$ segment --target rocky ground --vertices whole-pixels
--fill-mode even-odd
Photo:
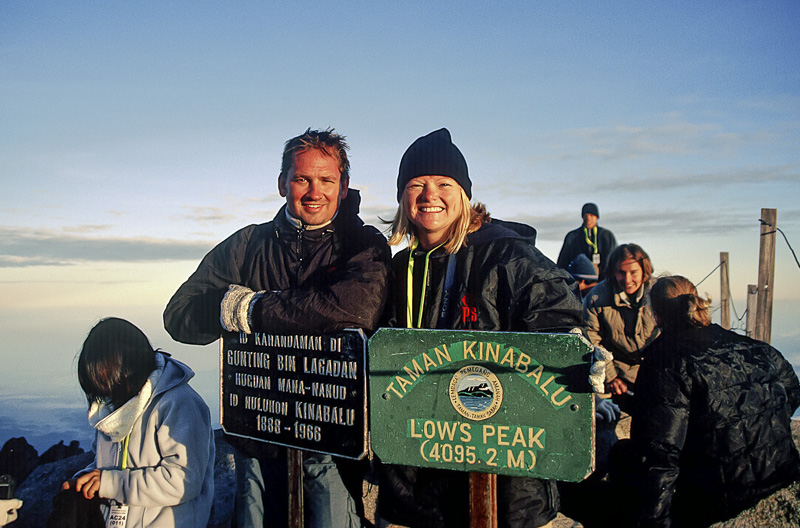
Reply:
[[[762,500],[754,507],[744,511],[736,518],[715,524],[710,528],[795,528],[800,527],[800,483],[796,483]],[[559,514],[554,523],[553,528],[583,528],[583,525],[563,515]],[[618,438],[628,438],[630,433],[630,421],[621,420],[617,431]],[[795,445],[800,449],[800,421],[792,420],[792,426]]]
[[[77,454],[54,462],[40,464],[34,468],[19,486],[15,496],[23,501],[23,506],[19,511],[19,518],[8,528],[41,528],[45,526],[52,506],[52,500],[64,481],[89,464],[93,458],[93,454],[89,452]],[[214,503],[208,528],[229,528],[232,517],[235,492],[235,467],[233,451],[224,439],[221,430],[215,430],[216,452],[215,475],[215,492]]]
[[[44,526],[52,504],[52,498],[59,488],[62,482],[91,461],[92,453],[75,453],[68,446],[54,446],[59,456],[63,455],[67,457],[50,463],[51,455],[47,455],[51,450],[39,457],[39,465],[32,469],[17,490],[16,497],[24,501],[24,505],[19,514],[19,519],[9,528],[40,528]],[[779,528],[800,527],[800,482],[779,491],[733,519],[715,525],[711,528],[749,528],[762,527]],[[235,490],[235,463],[232,449],[224,439],[220,429],[215,434],[217,449],[215,476],[215,497],[211,520],[207,528],[230,528]],[[393,526],[381,521],[376,511],[377,486],[365,483],[364,491],[368,507],[368,517],[380,528],[389,528]],[[583,525],[559,513],[552,528],[583,528]],[[623,420],[617,430],[618,437],[624,438],[629,436],[629,423]],[[800,450],[800,421],[792,421],[795,443]],[[24,445],[20,446],[16,458],[23,455]],[[30,459],[35,451],[24,455]]]

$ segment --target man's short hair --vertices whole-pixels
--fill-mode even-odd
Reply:
[[[349,148],[345,141],[345,137],[335,133],[333,128],[321,131],[308,128],[304,133],[287,141],[285,145],[283,153],[280,177],[285,177],[293,166],[295,155],[312,149],[316,149],[337,160],[340,171],[340,177],[342,182],[349,180],[350,163],[346,152]]]

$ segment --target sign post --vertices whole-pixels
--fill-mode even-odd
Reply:
[[[400,329],[380,329],[370,340],[370,416],[373,451],[386,463],[577,482],[584,479],[594,470],[594,401],[588,381],[588,356],[592,351],[591,345],[578,334],[551,334]]]

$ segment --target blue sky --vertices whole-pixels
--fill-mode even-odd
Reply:
[[[362,191],[362,216],[371,224],[394,215],[396,170],[404,149],[416,138],[444,125],[467,158],[474,194],[497,217],[527,222],[539,229],[538,247],[554,260],[566,232],[580,225],[580,205],[591,200],[600,205],[600,224],[615,231],[619,242],[637,242],[650,253],[657,272],[680,273],[698,282],[717,266],[721,250],[731,253],[731,286],[740,316],[747,284],[756,283],[760,209],[778,208],[778,225],[800,249],[800,4],[794,1],[748,2],[367,2],[58,2],[5,0],[0,3],[0,323],[2,356],[31,362],[65,387],[75,385],[71,362],[89,328],[100,316],[119,315],[138,323],[159,347],[187,354],[198,370],[214,370],[216,358],[173,343],[160,326],[161,311],[172,293],[213,245],[241,226],[270,220],[281,202],[275,187],[283,142],[307,128],[335,127],[351,143],[352,185]],[[783,310],[799,311],[800,272],[783,238],[778,238],[775,288]],[[781,343],[795,342],[799,332],[789,317],[772,331]],[[699,289],[719,299],[719,274],[713,274]],[[6,369],[0,382],[12,381]]]

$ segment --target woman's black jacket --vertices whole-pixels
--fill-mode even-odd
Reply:
[[[777,350],[770,346],[712,324],[706,327],[663,332],[647,349],[638,377],[631,437],[643,451],[646,474],[641,525],[649,526],[703,526],[730,517],[798,478],[799,457],[791,437],[790,420],[800,401],[800,385],[793,368]]]

